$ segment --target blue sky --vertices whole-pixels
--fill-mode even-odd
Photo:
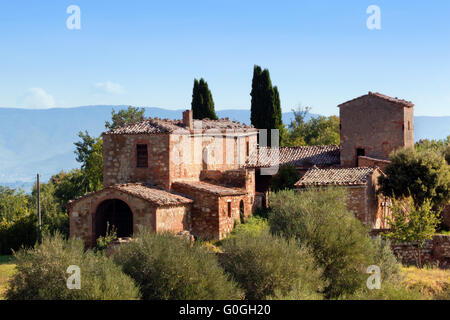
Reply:
[[[0,8],[0,107],[17,107],[36,108],[107,104],[125,104],[179,109],[190,106],[194,78],[204,77],[208,81],[217,109],[249,108],[252,71],[254,63],[269,69],[273,84],[279,87],[283,111],[288,111],[299,105],[313,107],[312,112],[328,115],[338,113],[337,104],[371,91],[376,91],[415,102],[415,115],[450,116],[450,0],[421,1],[349,1],[267,1],[201,0],[179,1],[103,1],[99,0],[47,1],[2,1]],[[67,7],[73,4],[81,8],[81,30],[70,30],[66,28]],[[381,30],[369,30],[366,26],[368,5],[378,5],[381,10]]]

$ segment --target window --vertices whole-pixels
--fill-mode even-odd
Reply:
[[[228,207],[228,217],[230,217],[231,219],[232,215],[231,203],[230,199],[227,203]]]
[[[357,157],[361,156],[365,156],[365,149],[361,148],[357,148]]]
[[[246,144],[246,155],[248,158],[250,150],[249,149],[249,141],[247,141]]]
[[[408,130],[412,130],[410,128],[410,121],[408,121]]]
[[[365,149],[361,148],[357,148],[356,151],[356,166],[358,166],[358,160],[359,156],[365,156]]]
[[[137,152],[137,157],[136,155],[137,163],[137,167],[140,168],[147,168],[148,166],[148,154],[147,145],[145,144],[137,144],[136,148]]]

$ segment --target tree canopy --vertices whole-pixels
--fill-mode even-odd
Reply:
[[[193,113],[193,119],[203,119],[207,118],[213,120],[217,120],[218,118],[215,112],[214,102],[211,91],[209,90],[207,82],[202,78],[200,80],[194,79],[194,84],[192,97],[192,101],[191,105]]]
[[[111,113],[112,122],[106,121],[105,126],[106,129],[110,130],[127,125],[141,121],[145,119],[144,114],[146,109],[135,107],[130,106],[126,109],[122,109],[117,112],[113,109]]]
[[[339,145],[340,141],[340,135],[339,118],[336,116],[328,116],[330,117],[320,116],[312,117],[308,120],[306,120],[309,112],[311,108],[307,107],[305,108],[298,108],[297,110],[293,110],[294,116],[294,120],[289,124],[287,133],[283,145],[286,146],[296,146],[319,145]]]
[[[285,127],[282,121],[282,112],[279,91],[276,86],[273,87],[270,77],[269,70],[267,69],[262,70],[260,66],[255,65],[253,74],[251,96],[251,122],[257,129],[278,129],[281,140],[284,140],[285,131]],[[268,138],[267,145],[271,146],[271,139]],[[268,132],[268,137],[270,136],[270,132]]]
[[[405,148],[393,152],[390,157],[391,162],[385,169],[386,176],[379,176],[380,190],[384,195],[391,197],[404,198],[411,196],[417,206],[422,205],[429,198],[434,206],[438,206],[450,199],[450,167],[445,161],[442,155],[429,150],[419,151],[409,148]]]

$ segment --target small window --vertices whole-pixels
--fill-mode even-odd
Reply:
[[[365,156],[365,149],[361,148],[357,148],[357,157],[361,156]]]
[[[249,148],[249,143],[247,140],[246,145],[246,155],[248,158],[250,150],[249,151],[250,146]]]
[[[147,145],[145,144],[137,144],[137,155],[136,160],[137,158],[137,167],[140,168],[147,168],[148,166],[148,154]]]
[[[410,128],[410,121],[408,121],[408,130],[412,130]]]
[[[227,202],[228,208],[228,217],[230,217],[231,219],[232,215],[231,202],[232,201],[229,201]]]

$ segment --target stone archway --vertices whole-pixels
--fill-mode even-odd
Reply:
[[[117,237],[122,238],[127,237],[131,237],[133,233],[133,214],[130,208],[124,201],[117,199],[110,199],[102,202],[97,208],[95,216],[95,238],[106,235],[107,224],[111,227],[114,226],[117,232]]]

